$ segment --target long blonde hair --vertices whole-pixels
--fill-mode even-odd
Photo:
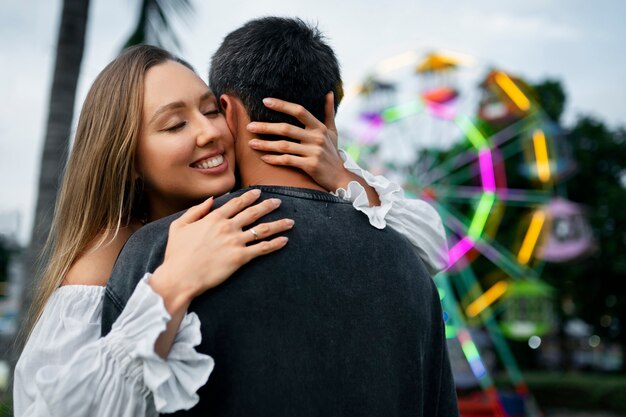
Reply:
[[[169,60],[185,63],[164,50],[154,46],[140,45],[126,50],[106,67],[97,77],[86,96],[79,119],[73,147],[66,166],[55,208],[53,221],[43,254],[43,265],[40,282],[36,289],[25,332],[27,337],[41,315],[46,302],[63,281],[73,263],[96,237],[100,236],[96,248],[114,239],[121,228],[137,218],[141,191],[141,185],[136,166],[135,156],[142,118],[145,73],[152,67]]]

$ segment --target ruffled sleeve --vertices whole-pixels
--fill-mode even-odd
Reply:
[[[448,255],[445,232],[441,218],[435,209],[425,201],[418,199],[409,199],[405,197],[403,189],[397,184],[380,175],[376,176],[361,168],[347,153],[340,149],[339,153],[344,161],[344,167],[353,173],[361,177],[378,193],[381,205],[370,207],[366,192],[363,186],[355,181],[350,182],[346,189],[341,188],[332,194],[352,202],[355,209],[367,215],[372,226],[381,229],[388,225],[406,237],[414,247],[430,273],[434,275],[447,267]]]
[[[194,351],[201,339],[200,322],[194,313],[184,316],[168,358],[164,360],[154,352],[154,343],[170,319],[160,296],[154,292],[148,283],[150,275],[146,274],[137,287],[111,331],[106,337],[100,338],[100,327],[104,287],[88,286],[65,286],[58,289],[50,299],[16,366],[14,386],[14,410],[16,416],[118,416],[122,417],[149,416],[192,408],[198,401],[197,390],[206,383],[214,365],[212,358]]]

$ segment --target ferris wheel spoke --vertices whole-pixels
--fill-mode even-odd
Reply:
[[[501,201],[511,205],[525,207],[535,207],[539,205],[547,203],[551,199],[551,194],[546,191],[542,191],[515,189],[498,189],[495,194],[498,201]],[[439,186],[435,185],[430,187],[438,198],[448,201],[461,202],[476,202],[484,191],[483,188],[475,186]]]
[[[472,240],[472,246],[488,259],[510,276],[514,278],[525,277],[537,278],[537,273],[528,267],[517,262],[516,257],[510,251],[494,241],[489,242],[481,237]],[[468,236],[469,229],[466,225],[472,223],[464,215],[455,210],[450,207],[444,207],[440,204],[434,203],[438,210],[442,215],[445,224],[456,233],[464,236]]]
[[[506,159],[519,152],[523,149],[517,141],[510,143],[506,143],[525,132],[536,128],[534,121],[535,116],[529,116],[518,121],[504,128],[498,132],[486,138],[492,150],[505,146],[506,150],[501,148],[502,157]],[[439,165],[442,169],[439,174],[431,177],[430,182],[435,182],[460,169],[465,167],[478,159],[478,155],[475,148],[470,148],[448,157],[445,162]],[[461,178],[471,178],[478,175],[468,176],[464,169],[465,174],[461,174]]]

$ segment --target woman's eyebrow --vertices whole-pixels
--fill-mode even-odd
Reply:
[[[210,91],[208,91],[200,96],[199,101],[202,102],[208,99],[213,97],[214,96],[212,92]]]
[[[156,111],[150,120],[149,124],[153,123],[160,115],[166,112],[171,110],[185,107],[185,103],[182,101],[177,101],[165,105],[156,110]],[[209,91],[200,96],[199,101],[200,103],[208,99],[213,97],[213,92]]]
[[[177,101],[165,105],[158,108],[150,120],[149,123],[150,125],[155,120],[162,114],[166,112],[171,110],[185,107],[185,103],[182,101]]]

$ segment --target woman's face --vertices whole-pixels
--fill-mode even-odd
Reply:
[[[231,190],[235,183],[234,141],[223,116],[218,110],[216,99],[202,80],[190,69],[173,61],[168,61],[148,69],[145,77],[142,121],[137,153],[139,171],[145,184],[149,207],[150,221],[187,208],[211,196],[219,196]]]

